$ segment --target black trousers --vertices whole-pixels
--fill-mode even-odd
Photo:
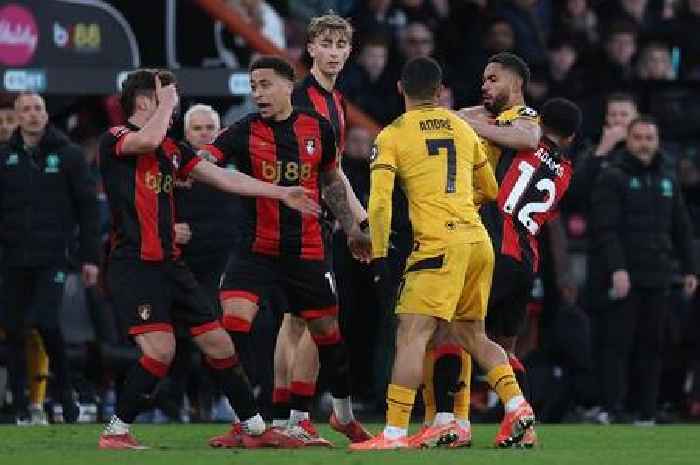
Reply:
[[[27,389],[27,363],[25,342],[30,330],[36,327],[43,340],[50,362],[50,370],[61,401],[69,401],[72,395],[65,343],[59,325],[60,312],[66,276],[65,269],[58,267],[41,267],[31,268],[7,267],[3,270],[3,291],[4,309],[2,323],[7,335],[8,355],[8,369],[15,410],[19,414],[28,408]]]
[[[603,404],[607,410],[615,415],[621,413],[627,404],[633,403],[631,410],[637,410],[640,419],[649,420],[655,417],[662,365],[662,353],[664,345],[664,337],[669,309],[668,305],[669,293],[668,289],[633,288],[627,298],[619,301],[611,301],[607,306],[599,308],[595,316],[595,321],[599,352],[599,365]]]

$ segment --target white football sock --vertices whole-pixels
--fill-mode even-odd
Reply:
[[[454,413],[450,412],[441,412],[436,414],[432,426],[443,426],[449,424],[455,420]]]
[[[521,395],[512,398],[508,401],[504,407],[505,407],[506,412],[511,412],[515,410],[519,407],[521,403],[525,401],[524,397]]]
[[[242,427],[245,432],[249,434],[254,436],[258,436],[265,432],[266,426],[264,421],[259,413],[254,416],[246,420],[241,422]]]
[[[349,395],[348,397],[339,399],[333,398],[332,399],[333,410],[337,419],[341,424],[345,425],[355,420],[352,407],[351,397]]]
[[[292,426],[298,425],[300,422],[305,420],[309,420],[310,417],[309,412],[300,411],[292,409],[290,412],[289,425]]]
[[[384,436],[389,439],[398,439],[407,436],[407,428],[401,428],[387,425],[383,432]]]

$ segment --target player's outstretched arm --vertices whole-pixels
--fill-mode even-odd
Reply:
[[[220,190],[245,196],[266,197],[282,201],[289,207],[307,214],[320,214],[320,207],[316,201],[311,198],[303,187],[297,186],[280,186],[258,180],[238,171],[232,172],[219,167],[205,160],[201,160],[192,170],[190,174],[194,180],[206,183]]]
[[[351,209],[349,199],[350,194],[339,169],[330,169],[322,173],[321,180],[323,198],[330,209],[335,216],[340,222],[348,238],[348,245],[355,258],[364,261],[368,261],[371,257],[371,242],[368,234],[361,230],[360,225]]]

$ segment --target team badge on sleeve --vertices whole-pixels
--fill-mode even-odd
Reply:
[[[538,114],[536,110],[532,108],[527,106],[524,106],[518,110],[518,116],[526,117],[535,118],[539,115]]]
[[[370,152],[369,158],[369,162],[372,163],[377,159],[379,152],[378,148],[376,144],[373,144],[371,149]]]
[[[131,130],[129,128],[125,126],[117,126],[109,129],[109,131],[114,137],[118,139],[120,138]]]

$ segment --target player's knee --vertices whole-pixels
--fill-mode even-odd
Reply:
[[[223,311],[222,324],[227,331],[249,332],[253,321],[258,311],[258,305],[252,301],[238,298],[234,298],[221,301]]]
[[[281,338],[285,343],[288,342],[290,346],[295,346],[299,341],[307,329],[307,325],[304,319],[289,314],[285,314],[280,331]]]
[[[309,320],[307,321],[308,327],[311,333],[312,337],[328,335],[340,329],[339,328],[338,321],[336,317],[326,316],[328,317],[323,317]]]
[[[466,351],[472,354],[476,354],[479,353],[480,348],[489,340],[483,328],[483,324],[479,324],[469,321],[455,322],[453,334]]]
[[[175,356],[176,344],[174,334],[171,332],[158,331],[137,336],[136,341],[144,355],[161,363],[169,366]]]
[[[222,329],[211,331],[209,331],[195,338],[195,341],[204,354],[212,358],[219,359],[227,358],[233,356],[235,352],[234,346],[232,341],[228,334]]]
[[[437,326],[435,319],[418,315],[402,315],[399,320],[397,331],[397,346],[404,346],[420,345],[426,347],[433,335]]]
[[[165,365],[170,365],[174,359],[175,353],[175,343],[171,344],[165,344],[161,346],[155,346],[150,347],[148,351],[143,354],[157,361]]]
[[[328,316],[311,320],[308,320],[308,325],[313,342],[318,346],[335,344],[341,341],[342,337],[336,316]]]

